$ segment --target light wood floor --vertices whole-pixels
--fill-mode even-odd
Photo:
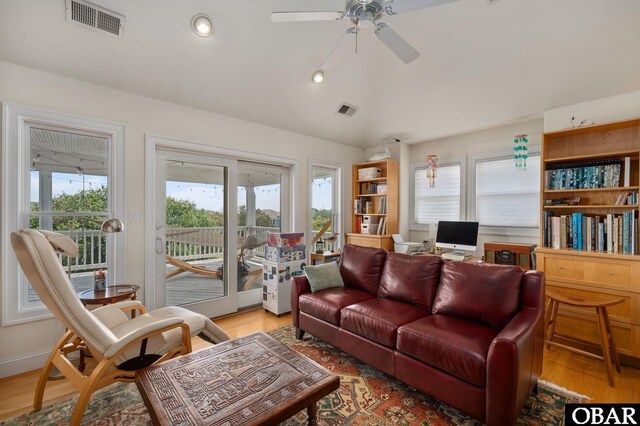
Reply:
[[[616,387],[611,389],[608,385],[603,362],[558,349],[545,350],[543,373],[541,379],[545,380],[592,398],[592,402],[640,402],[640,370],[623,366],[622,374],[614,373]],[[31,410],[34,392],[38,376],[38,370],[0,379],[0,421]],[[291,323],[291,315],[284,315],[278,318],[260,309],[223,318],[214,321],[233,338],[259,331],[270,331]],[[68,398],[75,392],[72,386],[65,380],[49,381],[45,393],[44,405]],[[193,345],[194,350],[205,347],[209,344],[198,338],[194,338]]]

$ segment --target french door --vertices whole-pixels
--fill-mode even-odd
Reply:
[[[153,287],[149,296],[155,307],[176,305],[183,306],[210,317],[214,317],[234,312],[239,308],[262,304],[262,263],[265,258],[266,234],[290,229],[290,187],[288,167],[225,158],[207,154],[186,152],[157,147],[155,151],[153,188],[148,188],[152,193],[154,210],[150,222],[154,223]]]
[[[155,206],[155,306],[180,305],[210,317],[223,315],[237,311],[237,252],[238,248],[236,202],[237,161],[205,155],[157,149],[156,153]]]

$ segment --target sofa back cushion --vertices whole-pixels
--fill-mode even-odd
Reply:
[[[442,268],[440,283],[437,291],[433,309],[433,314],[444,314],[476,321],[496,329],[503,329],[519,309],[521,283],[524,273],[518,266],[504,266],[453,261],[446,261]]]
[[[381,249],[357,246],[356,245],[346,244],[343,248],[340,264],[340,270],[345,286],[360,289],[367,292],[372,295],[377,295],[380,278],[385,262],[387,254],[385,250]]]
[[[381,277],[378,297],[389,298],[412,304],[431,311],[440,277],[442,262],[441,258],[437,256],[422,256],[402,254],[389,252]]]

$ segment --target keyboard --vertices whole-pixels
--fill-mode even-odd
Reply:
[[[466,255],[462,254],[458,254],[449,252],[446,252],[442,254],[442,258],[446,260],[459,261],[463,261],[471,257],[471,256]]]

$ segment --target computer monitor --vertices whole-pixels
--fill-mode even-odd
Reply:
[[[479,222],[439,221],[438,224],[437,234],[435,243],[436,247],[451,249],[458,253],[464,253],[464,251],[476,251]]]

